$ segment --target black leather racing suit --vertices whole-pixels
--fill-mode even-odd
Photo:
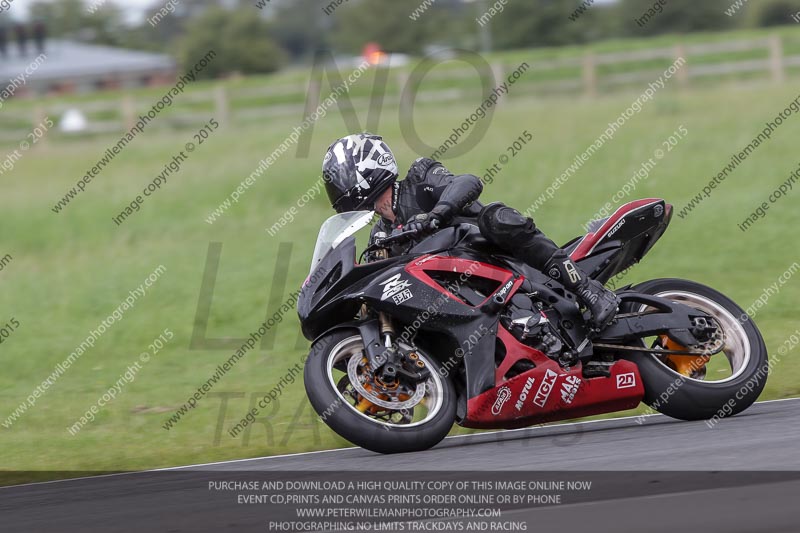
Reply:
[[[405,179],[394,184],[393,199],[393,210],[395,214],[395,223],[383,218],[372,228],[371,239],[378,232],[389,234],[398,226],[404,224],[416,215],[431,212],[442,215],[446,222],[456,216],[472,218],[486,239],[502,250],[544,272],[547,262],[560,248],[534,225],[532,219],[525,217],[516,210],[501,203],[493,203],[485,206],[477,200],[484,186],[479,178],[470,174],[454,175],[440,163],[428,158],[419,158],[412,165]]]

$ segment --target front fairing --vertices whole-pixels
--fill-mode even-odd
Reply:
[[[300,292],[297,308],[304,336],[310,340],[337,324],[351,320],[358,312],[360,305],[365,302],[378,311],[386,311],[401,321],[413,321],[417,314],[425,310],[426,302],[421,298],[398,307],[391,298],[384,298],[384,283],[390,278],[404,272],[405,265],[423,255],[441,253],[463,245],[469,248],[470,241],[480,237],[476,226],[466,224],[446,228],[410,247],[405,254],[383,260],[360,265],[356,263],[356,240],[352,235],[342,239],[333,232],[324,231],[324,227],[347,227],[347,232],[352,232],[352,220],[346,219],[333,224],[326,221],[321,230],[311,272]],[[451,312],[457,315],[474,313],[454,307]],[[332,247],[324,244],[336,241]],[[421,296],[427,290],[417,290]],[[465,248],[466,256],[473,255]],[[410,280],[416,285],[418,281]]]
[[[326,332],[344,324],[365,324],[353,321],[363,303],[372,311],[385,313],[391,317],[399,335],[415,335],[419,331],[427,332],[419,341],[429,344],[427,348],[449,361],[449,365],[459,364],[463,357],[469,378],[465,389],[469,398],[493,386],[495,379],[494,350],[499,317],[498,308],[482,305],[493,300],[489,294],[483,299],[469,303],[456,297],[432,278],[419,275],[431,258],[452,257],[457,261],[485,263],[491,260],[485,253],[486,243],[474,225],[463,224],[444,229],[418,243],[412,244],[406,254],[361,265],[356,264],[356,239],[350,236],[326,253],[313,270],[301,291],[297,307],[304,336],[313,341]],[[466,272],[463,264],[452,264],[453,275]]]
[[[407,259],[403,256],[360,265],[356,264],[356,239],[351,236],[346,239],[323,258],[301,288],[297,308],[304,336],[311,340],[327,329],[339,323],[352,319],[357,314],[361,301],[358,297],[370,283],[375,274],[393,266],[402,263]]]

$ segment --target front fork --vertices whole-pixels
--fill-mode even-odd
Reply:
[[[413,348],[409,350],[404,348],[395,342],[395,328],[391,318],[387,313],[379,312],[377,320],[373,319],[362,322],[359,328],[365,348],[365,355],[369,362],[373,374],[385,383],[393,383],[399,378],[407,379],[414,383],[423,381],[429,377],[430,371]],[[363,305],[362,310],[362,318],[368,315],[368,309]]]
[[[396,379],[398,366],[401,364],[399,350],[393,347],[395,335],[395,329],[390,316],[383,312],[378,312],[378,319],[380,326],[380,333],[385,349],[386,357],[386,361],[380,369],[382,380],[392,382]]]
[[[386,312],[378,311],[379,336],[383,349],[380,354],[368,351],[367,355],[372,364],[373,371],[385,382],[394,383],[397,378],[398,371],[407,377],[418,381],[427,377],[428,372],[424,364],[414,352],[407,354],[411,368],[404,367],[406,354],[402,353],[399,345],[395,344],[396,332],[392,319]],[[389,258],[389,252],[385,249],[379,249],[374,252],[374,259],[379,260]],[[364,319],[369,316],[369,309],[365,303],[361,308],[361,315]]]
[[[392,381],[396,378],[398,365],[401,363],[397,348],[394,344],[396,332],[390,316],[384,312],[378,312],[378,319],[381,342],[384,348],[380,356],[371,356],[374,371],[379,372],[382,379]],[[388,258],[389,252],[387,249],[381,248],[374,251],[374,259],[379,260]],[[366,304],[362,304],[361,313],[362,317],[369,317],[369,310]]]

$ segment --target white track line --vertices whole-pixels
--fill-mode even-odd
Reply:
[[[259,457],[222,461],[161,468],[131,472],[115,473],[30,483],[7,486],[0,486],[0,490],[30,486],[94,479],[155,472],[174,471],[207,466],[214,466],[224,464],[230,464],[286,458],[338,452],[356,449],[361,449],[357,447],[342,448]],[[533,431],[557,427],[568,427],[606,422],[635,419],[642,417],[666,416],[656,413],[656,414],[640,415],[556,424],[545,426],[534,426],[509,430],[489,431],[481,433],[466,435],[457,435],[448,437],[444,440],[450,440],[471,437],[480,437],[484,435],[504,434],[525,431]],[[760,401],[753,405],[800,400],[800,397]]]

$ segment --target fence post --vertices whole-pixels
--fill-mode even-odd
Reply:
[[[136,113],[134,100],[129,94],[125,94],[122,99],[122,103],[121,107],[123,124],[126,131],[129,131],[136,124]]]
[[[33,122],[33,129],[39,127],[46,119],[46,113],[44,107],[41,105],[36,105],[34,109]],[[48,135],[46,134],[39,139],[37,143],[41,148],[45,148],[47,145],[47,141]]]
[[[680,87],[684,88],[688,86],[689,82],[688,62],[685,45],[679,44],[674,47],[674,61],[677,61],[682,58],[684,61],[683,65],[677,70],[676,77]]]
[[[307,97],[306,98],[303,114],[303,119],[307,118],[307,113],[312,113],[313,109],[308,109],[311,102],[319,103],[320,102],[322,87],[322,73],[318,76],[314,76],[312,72],[311,80],[309,80]]]
[[[215,86],[213,93],[215,105],[215,111],[216,117],[220,124],[220,125],[224,127],[228,125],[230,117],[229,108],[229,103],[226,89],[223,84],[220,83]]]
[[[584,87],[584,93],[586,97],[593,98],[597,95],[597,81],[596,60],[594,54],[590,52],[583,56],[582,69],[583,73],[582,76]]]
[[[769,38],[768,45],[770,58],[769,60],[771,75],[773,81],[779,83],[783,82],[785,78],[784,73],[783,51],[780,36],[774,35]]]
[[[411,103],[407,102],[403,99],[410,98],[410,93],[406,93],[405,90],[410,78],[408,73],[404,71],[399,71],[396,76],[398,87],[398,97],[400,106],[406,105]]]
[[[495,80],[494,86],[504,83],[504,65],[500,62],[493,62],[491,66],[492,73]],[[505,99],[508,94],[503,94],[499,99],[497,103],[499,106]]]

